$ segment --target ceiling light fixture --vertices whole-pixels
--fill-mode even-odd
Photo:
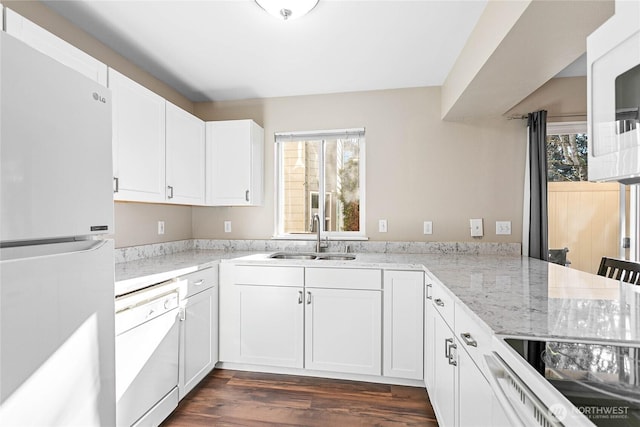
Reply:
[[[317,4],[319,0],[255,0],[256,3],[264,10],[273,16],[286,21],[296,19],[310,12]]]

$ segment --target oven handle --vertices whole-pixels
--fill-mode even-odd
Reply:
[[[552,415],[544,416],[550,412],[543,403],[529,389],[524,383],[507,365],[501,358],[494,353],[494,355],[484,355],[485,361],[489,371],[488,380],[493,391],[500,405],[504,410],[512,425],[514,426],[535,425],[545,425],[555,427],[563,426]],[[516,410],[515,404],[522,405],[525,398],[529,401],[532,406],[536,407],[540,416],[544,418],[545,423],[542,424],[529,413],[524,414],[522,410]],[[517,398],[513,393],[509,393],[505,387],[509,387],[510,382],[516,386],[521,394]],[[520,414],[524,415],[527,418],[522,418]]]

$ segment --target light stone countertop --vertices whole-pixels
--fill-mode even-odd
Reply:
[[[132,290],[206,267],[217,261],[247,264],[309,265],[353,268],[426,269],[439,279],[466,308],[498,335],[521,336],[604,342],[620,342],[640,344],[640,287],[529,258],[517,256],[483,255],[431,254],[359,253],[354,261],[333,261],[271,260],[263,253],[203,250],[191,250],[174,254],[116,264],[116,294],[121,293],[122,289]]]

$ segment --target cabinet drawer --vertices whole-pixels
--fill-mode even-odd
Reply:
[[[453,298],[449,292],[442,283],[439,282],[434,276],[429,273],[426,274],[427,298],[432,299],[433,305],[443,318],[448,325],[453,329],[454,325],[454,303]]]
[[[305,283],[306,287],[345,289],[361,289],[380,290],[382,287],[382,275],[381,270],[373,269],[355,269],[333,268],[305,268]]]
[[[455,335],[459,342],[460,347],[465,349],[482,372],[486,374],[485,369],[484,355],[490,353],[491,349],[491,342],[492,332],[484,323],[470,314],[460,303],[455,303]]]
[[[235,265],[231,267],[231,283],[242,285],[262,285],[285,286],[293,286],[300,287],[304,286],[304,267],[261,266],[241,266]]]
[[[187,292],[186,296],[187,298],[202,291],[212,287],[218,283],[218,265],[207,268],[182,276],[181,279],[187,279]]]

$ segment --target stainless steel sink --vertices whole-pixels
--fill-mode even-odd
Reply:
[[[269,254],[269,258],[276,259],[291,259],[308,260],[312,260],[317,258],[315,254],[306,253],[284,252],[278,252],[270,255]]]
[[[352,260],[356,259],[356,254],[338,253],[310,253],[288,252],[275,252],[277,253],[270,254],[268,258],[275,259],[305,260],[328,260],[341,261]]]
[[[357,257],[353,254],[325,254],[319,253],[321,254],[317,254],[316,259],[319,260],[353,260]]]

